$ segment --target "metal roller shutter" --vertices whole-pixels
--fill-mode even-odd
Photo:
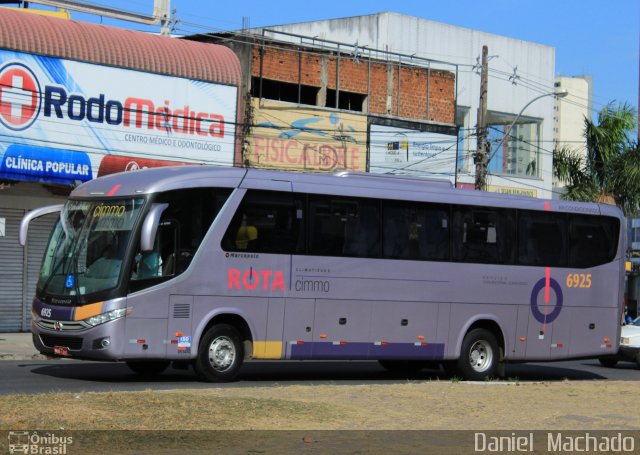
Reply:
[[[1,279],[0,294],[0,332],[14,332],[21,331],[23,315],[23,262],[24,256],[23,249],[19,243],[19,224],[24,212],[24,210],[0,208],[0,219],[4,219],[5,223],[4,236],[0,236],[0,275]]]
[[[41,262],[51,230],[59,215],[53,214],[38,218],[32,221],[29,229],[27,247],[23,248],[19,243],[19,225],[25,210],[0,208],[0,219],[4,219],[5,225],[4,236],[0,236],[0,332],[11,332],[26,331],[30,330],[31,308],[31,303],[34,296]],[[25,253],[28,259],[25,265]]]

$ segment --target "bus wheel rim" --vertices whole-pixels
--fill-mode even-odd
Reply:
[[[211,343],[209,348],[208,357],[210,363],[213,368],[218,371],[222,371],[226,370],[233,365],[236,355],[236,350],[233,342],[229,337],[221,336],[214,339]]]
[[[483,372],[489,369],[493,362],[493,352],[489,343],[484,340],[477,340],[472,346],[469,352],[469,361],[472,369],[477,372]]]

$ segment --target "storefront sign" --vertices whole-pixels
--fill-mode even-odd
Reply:
[[[23,175],[36,175],[44,179],[50,176],[87,176],[86,170],[71,166],[80,160],[66,156],[64,169],[47,169],[35,159],[8,155],[9,150],[14,144],[74,152],[83,152],[89,155],[91,172],[96,175],[102,159],[107,154],[152,156],[169,161],[175,160],[233,166],[234,160],[238,87],[230,86],[99,65],[4,50],[0,50],[0,157],[6,170],[21,171]]]
[[[411,130],[410,129],[372,124],[370,128],[370,173],[387,173],[454,180],[455,167],[456,163],[457,136],[430,132]]]
[[[255,127],[245,159],[251,167],[316,172],[329,172],[337,170],[366,171],[366,137],[367,121],[365,116],[298,108],[290,104],[266,101],[254,100]]]
[[[537,197],[537,190],[530,188],[508,187],[504,186],[488,185],[486,191],[493,192],[504,194],[509,194],[520,195],[524,196]],[[465,183],[457,182],[457,188],[462,189],[475,190],[475,185],[471,183]]]
[[[135,157],[109,155],[102,159],[98,172],[98,177],[119,172],[125,172],[136,171],[142,169],[157,167],[174,166],[178,166],[192,164],[183,162],[151,159]]]
[[[71,184],[91,180],[93,176],[91,163],[87,154],[82,152],[13,144],[8,147],[0,163],[0,178],[20,180],[49,182]]]

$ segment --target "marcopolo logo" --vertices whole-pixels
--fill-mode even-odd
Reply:
[[[0,69],[0,123],[11,130],[18,131],[24,130],[30,127],[38,116],[41,107],[40,86],[38,80],[30,69],[21,63],[8,63]]]
[[[223,115],[217,113],[199,112],[185,105],[178,109],[173,109],[170,100],[165,99],[161,102],[140,97],[127,97],[123,101],[108,98],[103,92],[87,97],[80,93],[69,93],[66,87],[57,85],[45,85],[43,90],[34,74],[24,63],[12,62],[0,68],[0,122],[7,128],[18,131],[29,128],[41,112],[44,117],[74,121],[85,121],[129,128],[153,130],[201,137],[201,139],[225,138],[225,120]]]

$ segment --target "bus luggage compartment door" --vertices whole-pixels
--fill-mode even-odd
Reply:
[[[314,311],[315,299],[309,299],[287,298],[285,301],[285,310],[283,330],[283,340],[285,344],[285,358],[294,359],[311,359],[313,344]]]

